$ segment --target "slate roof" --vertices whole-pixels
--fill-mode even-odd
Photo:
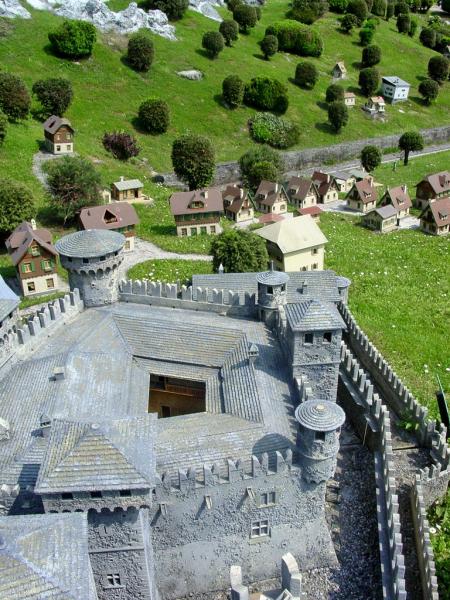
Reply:
[[[348,172],[341,171],[337,171],[333,173],[332,174],[332,175],[336,181],[337,178],[339,180],[346,181],[352,178],[354,178],[353,177],[352,173]]]
[[[255,201],[259,204],[267,206],[273,206],[273,204],[282,200],[282,196],[283,188],[279,183],[271,182],[266,180],[262,180],[255,194]],[[258,197],[261,195],[263,198]]]
[[[384,76],[383,78],[382,76],[382,81],[391,85],[395,87],[410,87],[410,84],[407,82],[398,77],[394,76]]]
[[[113,182],[113,184],[112,184],[117,190],[122,191],[133,189],[143,188],[143,184],[140,180],[136,179],[127,180],[123,179],[119,180],[121,181]]]
[[[313,299],[293,304],[287,304],[285,308],[287,321],[293,331],[321,331],[341,329],[346,329],[345,324],[340,315],[336,307],[332,304],[322,302],[319,300]]]
[[[6,283],[0,274],[0,323],[11,313],[17,308],[20,302],[19,298],[11,289]]]
[[[139,224],[139,219],[133,205],[126,202],[115,202],[107,205],[95,206],[82,209],[79,216],[79,220],[84,230],[93,229],[107,229],[112,230],[129,226],[133,226]]]
[[[71,129],[72,132],[75,132],[69,120],[65,118],[62,118],[58,116],[52,115],[43,123],[44,130],[53,135],[63,126],[66,126]]]
[[[0,517],[0,597],[4,600],[41,600],[45,599],[60,600],[97,600],[97,596],[88,553],[88,529],[86,513],[65,513]]]
[[[8,238],[5,243],[7,249],[12,261],[15,266],[19,263],[34,240],[39,245],[55,256],[57,256],[57,252],[52,244],[52,234],[46,229],[33,229],[31,223],[27,222],[23,222],[16,228]]]
[[[304,427],[311,430],[326,432],[333,431],[341,427],[345,420],[345,414],[342,408],[336,403],[325,400],[309,400],[299,405],[295,412],[297,421]]]
[[[276,244],[284,254],[299,251],[320,245],[326,244],[328,240],[310,215],[304,215],[285,220],[262,228],[255,231],[256,234],[263,238]]]
[[[228,211],[235,213],[238,213],[242,208],[244,203],[247,199],[247,194],[244,189],[236,185],[228,185],[222,193],[222,197],[224,202],[224,207]]]
[[[386,201],[389,202],[389,200],[397,211],[404,210],[411,208],[412,204],[410,197],[408,193],[406,185],[403,185],[388,189],[386,192]]]
[[[291,200],[293,199],[302,201],[311,193],[317,196],[317,192],[314,187],[314,183],[309,178],[293,176],[288,182],[287,187],[288,194]]]
[[[387,204],[383,206],[381,206],[367,213],[365,216],[366,217],[375,213],[378,215],[383,219],[391,218],[392,217],[396,215],[397,215],[397,209],[391,204]]]
[[[318,192],[321,197],[325,195],[329,190],[329,189],[335,185],[334,179],[330,174],[319,171],[315,171],[311,178],[312,181],[316,187]]]
[[[289,276],[287,273],[280,271],[274,271],[272,267],[269,271],[256,274],[256,281],[265,285],[272,286],[277,286],[285,284],[289,281]]]
[[[349,192],[348,194],[353,200],[354,191],[356,192],[357,198],[364,204],[377,201],[377,195],[375,186],[371,185],[370,181],[366,179],[360,180],[362,181],[357,181]]]
[[[430,203],[428,208],[424,210],[422,214],[430,210],[433,216],[433,218],[437,226],[440,227],[447,225],[450,225],[450,197],[446,197],[437,199]]]
[[[344,75],[347,71],[347,70],[343,61],[340,61],[336,63],[333,69],[333,70],[337,69],[341,71]]]
[[[450,171],[442,171],[442,172],[431,174],[425,177],[417,186],[419,186],[425,182],[429,183],[429,184],[436,195],[442,194],[446,192],[450,192]]]
[[[221,191],[217,188],[206,189],[184,192],[177,192],[172,195],[169,200],[171,211],[174,216],[189,214],[199,214],[213,212],[223,212],[223,201]],[[191,207],[192,203],[196,202],[200,202],[205,205],[203,207],[195,208]]]
[[[61,238],[56,242],[55,247],[60,254],[67,257],[80,258],[93,258],[118,251],[124,246],[126,240],[122,234],[110,230],[92,229],[90,230],[80,231],[69,234]]]
[[[274,213],[268,213],[261,215],[258,219],[259,223],[266,224],[270,224],[284,220],[284,218],[282,215]]]

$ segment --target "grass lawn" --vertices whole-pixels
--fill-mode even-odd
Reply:
[[[174,259],[172,260],[150,260],[136,265],[127,272],[127,277],[131,279],[146,279],[171,283],[176,282],[180,282],[180,284],[187,284],[191,282],[192,274],[208,274],[212,273],[212,263],[208,261],[197,260],[191,261],[180,259]]]

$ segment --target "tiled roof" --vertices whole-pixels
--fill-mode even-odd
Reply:
[[[19,298],[11,289],[5,282],[2,276],[0,274],[0,322],[18,307],[20,300]]]
[[[295,412],[297,421],[304,427],[313,431],[326,432],[333,431],[341,427],[345,420],[345,414],[342,408],[334,402],[323,400],[309,400],[299,405]]]
[[[390,218],[396,215],[397,215],[397,209],[391,204],[385,204],[387,205],[381,206],[369,212],[365,215],[366,217],[374,213],[378,214],[381,218],[385,219]]]
[[[63,237],[56,242],[55,246],[58,252],[64,256],[78,258],[93,258],[120,250],[124,245],[126,240],[122,234],[114,231],[95,229],[80,231],[72,233]]]
[[[138,224],[140,222],[136,212],[133,206],[126,202],[114,202],[107,205],[95,206],[82,209],[79,216],[82,227],[86,230],[91,229],[116,229]]]
[[[293,330],[298,331],[320,331],[341,329],[345,329],[345,324],[334,304],[326,304],[316,299],[292,304],[287,304],[285,308],[287,321]]]
[[[284,220],[284,218],[282,215],[274,213],[268,213],[261,215],[258,219],[259,223],[266,224],[270,224]]]
[[[199,214],[213,212],[223,212],[223,200],[221,192],[218,188],[208,188],[210,189],[205,189],[186,192],[177,192],[172,195],[169,200],[171,211],[174,216],[186,214]],[[200,203],[203,205],[196,208],[192,207],[194,203]]]
[[[444,198],[440,198],[430,203],[429,208],[431,211],[434,219],[437,226],[441,227],[446,225],[450,225],[450,197],[446,197]]]
[[[410,84],[407,82],[398,77],[394,76],[384,76],[383,78],[382,76],[382,81],[387,83],[396,87],[410,87]]]
[[[262,180],[255,194],[255,201],[259,204],[270,206],[279,201],[282,200],[281,194],[283,190],[282,186],[278,183],[272,182],[266,180]],[[264,198],[258,198],[261,194]]]
[[[446,192],[450,192],[450,171],[443,171],[438,173],[437,173],[426,176],[418,185],[419,187],[423,182],[428,182],[432,189],[435,194],[438,195]]]
[[[318,192],[314,189],[314,185],[311,179],[301,177],[293,176],[289,181],[287,185],[288,194],[291,199],[304,200],[307,196],[311,192],[315,194]]]
[[[376,188],[372,185],[370,180],[365,179],[356,182],[353,187],[348,194],[353,194],[353,190],[355,190],[360,201],[365,204],[372,202],[377,202],[377,197]]]
[[[255,231],[257,235],[276,244],[284,254],[299,251],[327,243],[327,239],[314,220],[310,215],[304,215],[290,219],[286,219],[281,222],[264,227]]]
[[[113,183],[117,190],[122,191],[133,189],[143,188],[143,184],[140,180],[136,179],[129,180],[121,179],[121,180]]]
[[[412,203],[409,194],[408,194],[406,185],[402,185],[392,188],[388,189],[386,193],[387,198],[398,211],[407,209],[412,207]]]
[[[59,127],[65,126],[69,127],[72,131],[74,131],[69,120],[65,118],[62,118],[58,116],[52,115],[43,123],[44,130],[53,135],[61,128]]]
[[[304,215],[312,215],[310,216],[321,214],[322,210],[319,206],[315,205],[313,206],[307,207],[299,209],[299,214],[303,216]]]
[[[28,222],[23,222],[16,228],[6,241],[5,244],[12,261],[14,265],[17,265],[23,257],[33,241],[55,256],[57,255],[55,248],[52,244],[52,235],[47,229],[33,229],[32,225]]]

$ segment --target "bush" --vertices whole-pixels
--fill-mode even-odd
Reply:
[[[66,112],[73,98],[73,89],[70,81],[63,78],[51,78],[44,80],[39,80],[34,83],[32,89],[33,93],[41,104],[43,112],[47,117],[52,115],[61,116]]]
[[[363,49],[362,54],[362,67],[371,67],[377,64],[381,61],[381,48],[376,45],[369,45]]]
[[[367,3],[363,0],[350,0],[347,7],[347,12],[354,15],[357,19],[359,25],[361,25],[368,15]]]
[[[387,7],[387,1],[385,0],[374,0],[372,8],[372,12],[373,14],[378,16],[383,17],[386,15]]]
[[[450,0],[441,0],[441,7],[444,12],[449,13],[450,13]]]
[[[368,97],[374,94],[377,90],[380,84],[380,75],[378,69],[375,67],[369,67],[361,70],[359,74],[359,78],[358,82],[361,88],[364,95]]]
[[[300,131],[298,126],[287,120],[278,117],[270,113],[260,113],[249,119],[249,128],[252,139],[257,142],[262,143],[266,143],[276,148],[284,149],[293,146],[298,142],[300,135]]]
[[[416,17],[411,17],[410,20],[410,26],[408,31],[408,35],[411,37],[414,37],[418,27],[418,21]]]
[[[250,82],[245,85],[244,94],[244,103],[255,108],[266,111],[273,111],[283,113],[287,110],[288,104],[287,88],[277,80],[267,77],[255,77]]]
[[[215,169],[215,157],[213,148],[209,139],[202,136],[191,134],[186,134],[174,140],[172,147],[171,157],[174,170],[178,178],[189,186],[190,190],[202,188],[210,184],[213,178]]]
[[[446,57],[442,56],[434,56],[429,59],[428,65],[428,73],[430,78],[434,80],[440,84],[447,80],[449,72],[449,61]]]
[[[387,5],[386,12],[386,20],[389,21],[390,17],[391,19],[394,14],[395,8],[395,2],[394,2],[390,0]]]
[[[28,221],[36,216],[36,211],[32,191],[27,187],[21,183],[7,177],[2,176],[0,179],[0,195],[2,199],[0,206],[0,231],[3,236],[13,230],[24,221]]]
[[[294,19],[307,24],[311,24],[326,13],[329,7],[326,0],[293,0],[290,16]]]
[[[221,33],[217,31],[211,31],[204,33],[202,40],[202,46],[206,51],[210,58],[214,59],[218,56],[220,52],[224,49],[225,44],[224,39]]]
[[[236,7],[241,4],[243,4],[243,1],[241,0],[228,0],[227,3],[227,7],[232,13]]]
[[[266,269],[269,259],[265,240],[256,234],[242,229],[229,229],[214,237],[211,243],[211,253],[213,257],[213,271],[216,273],[222,263],[225,273],[239,272],[258,272]]]
[[[418,88],[419,93],[422,95],[425,101],[428,105],[431,104],[432,100],[436,99],[438,95],[439,91],[439,86],[438,82],[432,79],[427,78],[421,81]]]
[[[285,20],[274,23],[266,29],[265,35],[274,35],[278,38],[279,49],[285,51],[304,56],[310,56],[319,57],[323,51],[323,42],[319,34],[314,30],[295,21],[289,20]]]
[[[348,109],[344,103],[339,101],[335,101],[330,103],[328,107],[328,118],[332,127],[337,133],[347,124],[349,116]]]
[[[148,34],[140,31],[131,36],[128,43],[127,60],[131,67],[137,71],[142,72],[148,72],[153,61],[154,55],[154,45]]]
[[[406,2],[401,1],[394,4],[394,16],[398,16],[402,14],[409,14],[410,11],[409,6]]]
[[[230,75],[223,80],[222,87],[222,94],[225,101],[231,108],[235,108],[241,105],[243,101],[244,93],[244,83],[239,76],[235,75]]]
[[[341,85],[337,84],[331,84],[326,91],[326,102],[328,103],[337,102],[335,101],[344,102],[344,96],[345,90]]]
[[[397,18],[396,25],[399,33],[408,33],[410,29],[411,24],[411,20],[409,15],[407,14],[400,14]]]
[[[164,100],[158,99],[148,99],[141,104],[138,111],[138,118],[141,125],[145,131],[155,134],[165,133],[169,127],[170,121],[170,116],[168,104]]]
[[[139,154],[140,149],[137,144],[135,137],[129,133],[116,131],[118,132],[105,133],[102,140],[104,146],[106,150],[112,153],[115,158],[122,160],[126,160]]]
[[[317,81],[318,77],[318,70],[314,64],[306,61],[298,63],[296,68],[295,75],[295,83],[300,86],[308,89],[312,89],[315,85]]]
[[[260,46],[266,60],[269,60],[269,58],[277,53],[278,49],[278,38],[273,35],[266,35],[260,43]]]
[[[232,42],[237,40],[238,38],[239,27],[237,22],[231,19],[229,19],[221,22],[219,27],[219,31],[222,35],[227,46],[232,46]]]
[[[437,40],[437,33],[435,29],[429,28],[423,28],[420,33],[419,38],[422,44],[427,47],[432,49],[435,48]]]
[[[66,20],[54,31],[49,33],[48,36],[53,51],[59,55],[70,58],[78,58],[91,55],[96,39],[96,28],[90,23],[85,21],[71,20]]]
[[[257,21],[257,16],[255,8],[246,4],[238,4],[233,11],[233,18],[239,25],[240,29],[243,33],[247,33],[248,29],[252,28],[256,25]]]
[[[399,138],[399,149],[404,151],[404,163],[405,167],[408,163],[409,157],[410,152],[415,151],[419,151],[423,149],[424,145],[423,139],[420,133],[414,132],[406,132]]]
[[[350,0],[329,0],[329,7],[330,11],[341,14],[345,13],[347,11],[348,1]]]
[[[363,167],[366,171],[371,172],[381,164],[382,157],[382,153],[380,149],[375,146],[370,145],[364,147],[361,153],[361,163]]]
[[[375,31],[373,28],[369,27],[363,27],[359,32],[359,36],[361,45],[366,46],[370,44],[372,42]]]
[[[151,9],[157,9],[163,11],[167,16],[170,21],[174,21],[179,20],[183,17],[189,5],[189,0],[147,0],[146,2],[142,3],[144,8]]]
[[[0,110],[12,120],[24,119],[28,116],[31,104],[31,100],[30,95],[23,81],[18,76],[8,73],[0,73]]]
[[[8,120],[5,114],[0,111],[0,146],[2,146],[6,137],[7,133],[8,125]]]
[[[245,185],[252,190],[255,191],[262,179],[273,181],[277,181],[281,176],[283,168],[282,158],[277,151],[267,146],[261,146],[251,149],[241,156],[239,160],[240,171]]]
[[[352,14],[348,13],[346,14],[345,14],[341,20],[341,26],[340,24],[341,29],[347,33],[350,33],[352,29],[358,25],[358,20],[356,16]]]

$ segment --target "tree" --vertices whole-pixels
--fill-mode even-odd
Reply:
[[[222,35],[224,39],[227,46],[232,46],[232,42],[237,40],[238,38],[239,27],[237,22],[232,19],[228,19],[221,22],[219,27],[219,31]]]
[[[357,19],[358,25],[361,25],[363,21],[367,18],[368,14],[368,10],[366,2],[363,0],[350,0],[347,7],[347,12],[353,14]]]
[[[75,20],[66,20],[54,31],[48,34],[49,41],[54,52],[59,55],[70,58],[78,58],[91,55],[96,39],[96,31],[95,26],[88,22]]]
[[[249,106],[262,110],[273,111],[283,113],[287,110],[288,104],[287,88],[277,80],[267,77],[254,77],[250,82],[245,85],[244,94],[244,103]]]
[[[341,29],[347,33],[350,33],[352,29],[358,25],[358,21],[357,17],[353,14],[349,13],[346,13],[341,20]]]
[[[269,60],[269,58],[277,53],[278,49],[278,40],[276,36],[272,35],[266,35],[260,43],[260,46],[266,60]]]
[[[377,64],[381,61],[381,48],[376,45],[369,45],[364,48],[362,52],[362,66],[366,68],[367,67],[371,67]]]
[[[311,24],[326,13],[329,7],[327,0],[293,0],[292,5],[292,9],[290,12],[290,17],[306,24]]]
[[[73,90],[71,82],[67,79],[63,78],[50,78],[43,80],[38,80],[33,84],[32,91],[42,106],[42,109],[46,116],[56,115],[62,117],[70,105],[73,98]]]
[[[153,61],[154,57],[154,45],[148,34],[143,31],[138,31],[130,37],[128,43],[127,60],[131,67],[137,71],[142,72],[148,72]]]
[[[269,259],[265,240],[256,234],[242,229],[229,229],[214,237],[211,244],[211,253],[213,257],[213,270],[217,271],[222,264],[225,273],[240,272],[258,272],[266,269]]]
[[[428,105],[431,104],[432,100],[436,99],[438,95],[439,91],[439,84],[434,80],[430,78],[426,78],[420,82],[418,90],[423,97],[425,101]]]
[[[418,21],[416,17],[410,17],[410,26],[408,32],[409,37],[414,37],[418,27]]]
[[[90,161],[77,156],[65,156],[56,161],[49,161],[44,164],[44,169],[47,173],[47,184],[50,196],[49,202],[55,213],[62,220],[63,224],[74,219],[80,209],[86,206],[93,206],[101,204],[100,193],[100,176]]]
[[[375,67],[369,67],[361,70],[359,74],[359,78],[358,82],[361,88],[364,95],[368,97],[372,95],[378,89],[380,82],[380,75],[378,69]]]
[[[215,59],[224,48],[225,44],[224,39],[221,33],[217,31],[211,31],[204,33],[202,40],[202,46],[205,50],[211,59]]]
[[[241,105],[243,101],[245,83],[236,75],[230,75],[223,80],[222,87],[222,94],[225,101],[231,108],[235,108]]]
[[[328,105],[328,118],[333,128],[337,133],[347,124],[349,116],[348,109],[344,102],[336,101],[332,102]]]
[[[265,35],[275,35],[278,39],[279,49],[284,51],[289,52],[303,56],[310,56],[319,57],[323,51],[323,41],[319,34],[313,29],[294,20],[278,21],[266,28]]]
[[[395,2],[391,1],[388,1],[386,12],[386,19],[388,22],[393,15],[394,15],[395,7]]]
[[[0,110],[12,120],[24,119],[28,116],[31,104],[31,100],[30,95],[23,81],[18,76],[8,73],[0,73]]]
[[[330,11],[338,13],[343,14],[347,11],[348,1],[349,0],[329,0],[329,7]]]
[[[411,131],[412,132],[406,132],[400,137],[399,142],[399,149],[404,151],[404,163],[405,167],[408,163],[409,157],[410,152],[419,151],[424,148],[424,143],[423,138],[420,133],[415,132]]]
[[[229,0],[225,3],[227,4],[228,11],[229,9],[232,13],[236,7],[241,4],[243,4],[243,1],[241,0]]]
[[[366,46],[370,44],[372,42],[375,32],[374,28],[370,27],[363,27],[359,32],[359,36],[361,45]]]
[[[129,133],[116,131],[118,132],[105,133],[102,140],[104,146],[106,150],[112,153],[115,158],[122,160],[126,160],[139,154],[140,149],[137,144],[135,137]]]
[[[441,7],[444,12],[449,13],[450,13],[450,0],[441,0]]]
[[[419,38],[422,44],[427,47],[432,49],[436,46],[437,38],[437,33],[435,29],[431,28],[423,28],[420,33]]]
[[[152,8],[161,10],[165,13],[170,21],[174,21],[179,20],[183,17],[186,11],[189,6],[189,0],[155,0],[153,4]]]
[[[397,17],[396,25],[399,33],[408,33],[410,29],[411,25],[411,19],[409,15],[410,14],[405,14],[401,13]]]
[[[139,106],[138,115],[139,121],[142,127],[149,133],[158,134],[165,133],[169,127],[170,121],[170,116],[168,104],[164,100],[153,98],[145,101]]]
[[[295,83],[301,87],[311,89],[315,86],[318,78],[318,70],[314,64],[306,61],[298,63],[296,68],[295,75]]]
[[[0,146],[2,146],[6,137],[7,133],[8,124],[8,120],[5,114],[0,111]]]
[[[174,170],[178,178],[187,184],[190,190],[202,188],[208,185],[213,179],[215,168],[215,157],[213,148],[209,139],[202,136],[191,134],[186,134],[173,141],[171,157]]]
[[[381,164],[382,155],[381,150],[377,147],[372,145],[368,145],[363,148],[361,154],[361,163],[363,167],[366,171],[371,172]]]
[[[233,19],[239,24],[240,30],[244,33],[248,33],[248,30],[256,25],[257,21],[257,16],[255,8],[246,4],[238,4],[233,11]]]
[[[441,84],[448,79],[450,61],[446,57],[442,56],[434,56],[429,59],[428,65],[428,73],[431,79],[433,79],[441,85]]]
[[[387,7],[387,1],[385,0],[374,0],[372,8],[372,12],[373,14],[378,16],[383,17],[386,15]]]
[[[278,181],[281,176],[283,168],[282,158],[277,151],[267,146],[259,146],[249,150],[239,158],[239,164],[242,177],[245,185],[253,191],[257,189],[261,180]]]
[[[331,84],[326,91],[326,102],[328,103],[337,102],[335,101],[343,102],[345,93],[344,89],[341,85],[337,84]]]
[[[8,177],[0,177],[0,195],[2,199],[0,206],[0,231],[3,236],[16,228],[21,222],[30,220],[35,217],[36,213],[32,191],[25,185]]]
[[[400,1],[395,3],[394,8],[394,16],[398,16],[402,14],[409,14],[410,11],[409,6],[406,2]]]

